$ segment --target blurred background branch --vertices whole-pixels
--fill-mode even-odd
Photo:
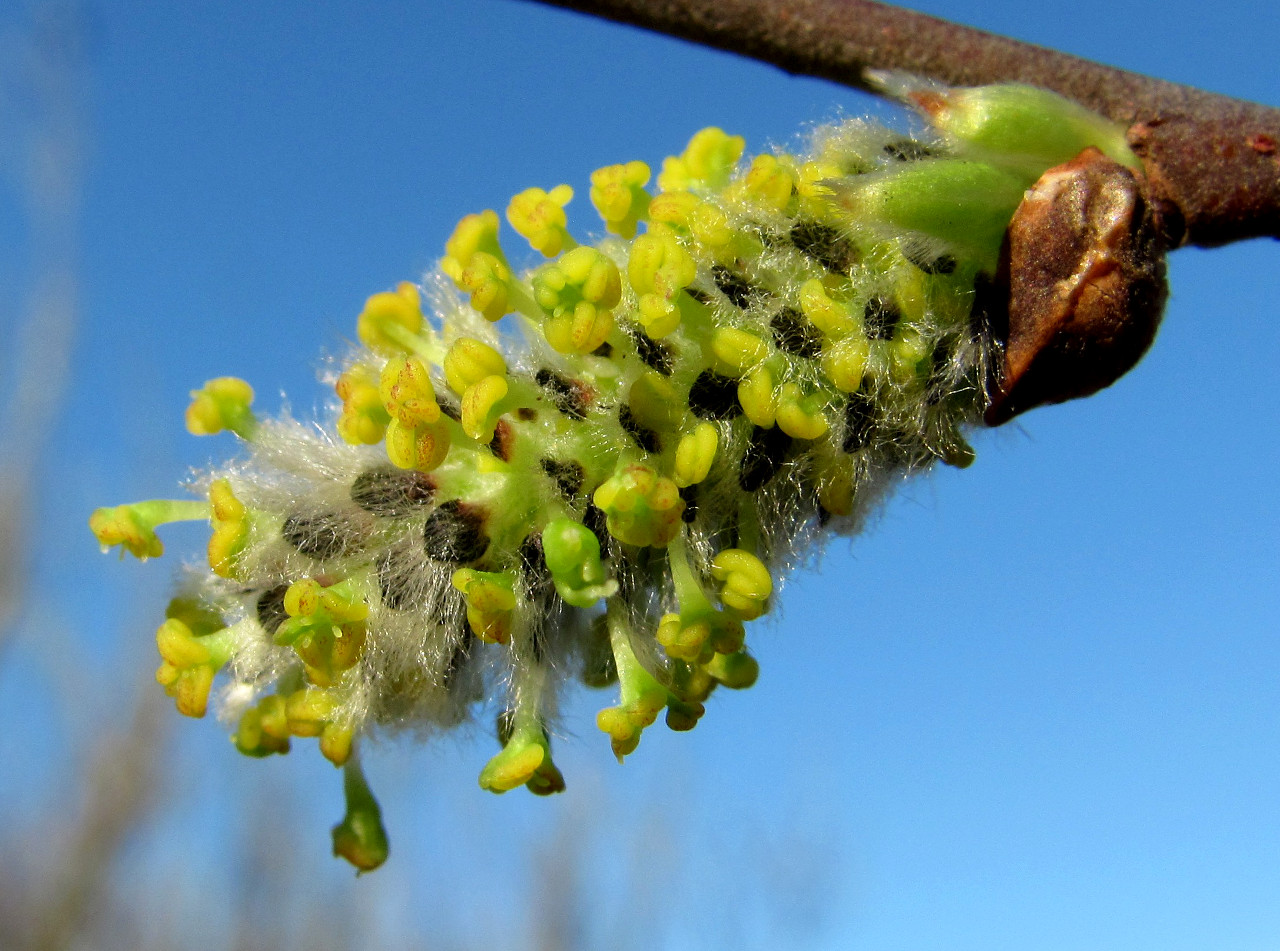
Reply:
[[[87,106],[84,37],[78,7],[60,2],[35,6],[26,31],[0,36],[0,187],[7,186],[22,217],[13,223],[6,284],[17,294],[0,302],[8,328],[0,382],[0,502],[0,652],[22,608],[29,568],[33,475],[53,424],[62,409],[77,312],[79,236]]]

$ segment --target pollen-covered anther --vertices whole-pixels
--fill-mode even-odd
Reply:
[[[511,288],[513,276],[508,264],[491,254],[477,251],[460,272],[457,282],[459,287],[470,294],[470,305],[489,322],[496,322],[511,310]]]
[[[335,383],[335,392],[342,401],[342,410],[336,425],[339,436],[346,442],[353,445],[371,445],[380,442],[384,437],[390,418],[379,392],[379,376],[374,369],[364,364],[355,364],[344,371]]]
[[[688,220],[689,230],[693,237],[718,259],[725,263],[733,259],[736,242],[740,237],[726,213],[716,205],[708,201],[700,201],[693,207]]]
[[[232,741],[243,755],[259,758],[274,754],[284,754],[290,752],[290,731],[285,698],[273,693],[264,698],[256,705],[246,710],[241,716]]]
[[[729,262],[734,258],[735,241],[739,236],[726,213],[712,201],[702,199],[688,191],[678,190],[661,193],[654,197],[649,206],[650,228],[658,224],[667,226],[681,234],[688,234],[718,261]]]
[[[597,488],[593,496],[596,506],[606,513],[608,532],[623,543],[636,546],[664,547],[680,532],[681,516],[685,503],[679,494],[679,487],[670,479],[642,464],[632,464],[623,467]]]
[[[773,581],[767,568],[757,556],[742,549],[732,548],[721,551],[712,559],[711,573],[722,585],[720,592],[721,603],[743,620],[752,620],[767,612],[766,603],[773,590]]]
[[[229,430],[246,440],[252,439],[257,426],[257,420],[251,409],[254,392],[251,386],[243,380],[235,377],[221,377],[207,381],[201,389],[191,392],[192,401],[185,412],[186,429],[192,434],[199,436],[210,435]]]
[[[327,587],[315,579],[305,578],[290,585],[284,596],[284,607],[289,617],[279,625],[274,639],[277,644],[292,647],[302,661],[311,683],[324,687],[331,686],[342,674],[358,662],[366,640],[366,620],[369,611],[368,604],[343,581]]]
[[[500,717],[499,732],[504,748],[486,764],[479,777],[481,787],[495,793],[503,793],[523,785],[537,795],[549,795],[562,792],[565,787],[563,776],[552,760],[549,741],[545,727],[530,703]],[[535,672],[532,676],[540,678],[541,672]]]
[[[440,264],[441,270],[462,288],[464,271],[470,266],[475,255],[482,254],[494,258],[505,267],[506,260],[498,239],[500,223],[497,213],[489,208],[477,214],[468,214],[461,219],[445,245],[446,253]]]
[[[719,434],[717,428],[711,423],[704,422],[698,424],[693,431],[682,436],[677,446],[672,479],[680,489],[700,483],[706,479],[714,462],[719,442]]]
[[[612,749],[619,762],[636,749],[644,729],[654,723],[658,714],[667,704],[668,692],[654,680],[629,701],[615,707],[605,708],[597,713],[596,722],[599,729],[609,735]]]
[[[394,358],[385,365],[380,375],[378,394],[385,412],[403,426],[411,428],[438,422],[442,416],[427,366],[420,357],[411,356],[407,358]]]
[[[126,551],[141,560],[162,555],[165,548],[154,530],[160,525],[171,522],[203,519],[208,516],[209,507],[203,502],[174,500],[153,500],[97,509],[90,515],[89,526],[105,553],[110,547],[121,546],[121,557]]]
[[[728,653],[717,653],[701,668],[718,683],[730,689],[740,690],[749,688],[757,681],[759,673],[759,664],[752,656],[744,651]]]
[[[775,424],[778,405],[778,391],[775,387],[773,374],[767,365],[758,365],[749,371],[740,381],[737,387],[737,400],[747,418],[756,426],[769,429]]]
[[[665,158],[657,182],[658,187],[663,191],[711,191],[725,186],[745,148],[745,139],[739,136],[730,136],[717,127],[706,127],[693,135],[682,155]]]
[[[354,738],[352,726],[340,716],[340,702],[333,691],[310,686],[290,693],[286,699],[286,712],[288,728],[291,734],[302,737],[317,737],[321,753],[336,766],[344,765],[352,753]]]
[[[635,235],[638,222],[644,219],[647,213],[650,197],[644,189],[650,178],[651,171],[648,165],[640,161],[632,161],[627,163],[607,166],[592,172],[591,179],[590,200],[606,224],[607,231],[625,238],[631,238]]]
[[[514,613],[517,601],[514,591],[514,577],[507,573],[486,572],[465,568],[454,572],[450,583],[466,597],[468,623],[473,633],[485,643],[504,644],[509,643]]]
[[[859,333],[844,338],[824,349],[821,364],[824,373],[833,386],[845,393],[852,393],[859,390],[865,377],[871,350],[871,343]]]
[[[829,199],[831,192],[828,182],[841,176],[844,172],[838,164],[829,161],[813,160],[802,163],[799,168],[796,183],[796,190],[800,199],[802,212],[816,211],[826,215],[830,214],[830,207]]]
[[[459,337],[450,347],[444,358],[443,367],[448,385],[458,396],[463,396],[469,386],[491,376],[505,377],[507,373],[506,362],[500,353],[492,347],[472,337]]]
[[[207,550],[209,564],[214,573],[225,578],[235,578],[236,559],[247,543],[249,534],[249,513],[245,505],[236,497],[228,479],[223,478],[211,483],[209,493],[212,531]]]
[[[710,346],[721,371],[740,377],[752,368],[764,362],[771,353],[768,343],[758,335],[733,327],[723,326],[715,329],[711,337]]]
[[[463,395],[461,406],[461,424],[467,435],[479,441],[487,443],[493,438],[498,419],[502,415],[500,402],[507,396],[509,388],[505,377],[497,375],[490,375],[468,386]]]
[[[891,374],[898,383],[922,382],[921,375],[927,369],[928,359],[931,355],[931,350],[927,342],[918,330],[908,327],[899,330],[887,347]]]
[[[832,298],[821,280],[811,279],[804,282],[799,288],[799,303],[803,315],[829,338],[839,340],[848,335],[862,330],[862,323],[852,311],[847,303]]]
[[[624,607],[612,601],[606,613],[606,622],[618,680],[620,696],[620,705],[600,710],[595,721],[599,729],[609,735],[612,749],[619,762],[636,749],[644,729],[651,725],[664,707],[675,710],[673,729],[689,729],[701,714],[700,704],[679,702],[638,660],[631,646],[631,634]]]
[[[122,553],[126,551],[142,560],[163,555],[164,548],[152,525],[131,505],[126,504],[114,507],[103,507],[94,511],[90,518],[90,529],[103,547],[104,551],[117,545],[121,546]]]
[[[507,209],[507,219],[514,229],[529,241],[531,246],[548,258],[558,256],[564,249],[576,247],[576,243],[567,231],[567,219],[563,209],[573,197],[573,190],[568,184],[561,184],[548,191],[536,187],[527,189],[513,197]]]
[[[362,343],[377,353],[392,355],[414,349],[423,324],[420,296],[416,286],[408,282],[401,282],[394,292],[380,292],[369,297],[357,319],[357,334]]]
[[[430,472],[441,466],[447,456],[451,445],[450,431],[444,418],[434,423],[408,427],[396,419],[392,419],[386,431],[385,442],[388,459],[399,468]]]
[[[670,227],[655,222],[645,234],[636,238],[632,245],[628,262],[628,278],[638,297],[638,314],[640,322],[650,337],[659,339],[673,332],[681,323],[681,312],[676,298],[681,291],[693,283],[697,275],[697,264]]]
[[[664,375],[651,371],[647,371],[639,375],[628,390],[628,404],[634,421],[641,426],[656,431],[669,430],[677,426],[684,414],[683,403],[678,397],[675,389]]]
[[[697,196],[683,189],[659,193],[649,203],[650,232],[659,223],[684,232],[689,231],[692,218],[701,201]]]
[[[607,576],[602,560],[599,538],[584,525],[567,517],[550,520],[543,530],[541,537],[544,558],[557,592],[564,601],[574,607],[588,608],[602,598],[611,597],[618,589],[617,581]]]
[[[389,854],[389,844],[382,822],[380,808],[365,780],[357,759],[352,758],[344,766],[344,790],[346,810],[343,820],[331,830],[333,854],[342,857],[355,867],[358,875],[377,868],[385,862]]]
[[[711,625],[705,618],[687,622],[677,613],[668,613],[661,617],[654,637],[670,658],[694,662],[702,658],[705,652],[708,658],[711,652],[708,642],[711,634]]]
[[[741,182],[742,197],[749,202],[777,213],[785,212],[796,188],[796,173],[773,155],[763,154],[756,157]]]
[[[830,427],[824,412],[825,401],[820,393],[804,394],[797,383],[787,382],[780,388],[775,418],[776,424],[786,434],[797,439],[817,439],[825,435]]]
[[[227,629],[210,631],[200,626],[193,630],[186,620],[170,616],[156,631],[156,644],[163,661],[156,672],[156,680],[175,701],[178,711],[187,716],[198,718],[205,716],[212,682],[218,670],[225,664],[232,654],[231,636]]]
[[[545,314],[544,333],[548,342],[557,351],[564,354],[587,354],[598,348],[606,339],[613,327],[613,309],[621,300],[621,275],[613,261],[594,248],[580,247],[569,251],[557,260],[544,266],[534,274],[532,282],[535,301]]]
[[[838,516],[852,515],[854,504],[853,466],[847,455],[823,460],[819,465],[817,481],[819,502],[825,512]]]

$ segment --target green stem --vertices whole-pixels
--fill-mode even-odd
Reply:
[[[386,336],[407,350],[421,357],[433,365],[442,366],[445,354],[445,349],[433,330],[427,325],[426,335],[415,333],[396,323],[388,321],[383,330]]]
[[[640,662],[631,645],[631,628],[626,616],[626,608],[617,597],[608,599],[606,613],[611,645],[617,671],[622,705],[626,707],[639,701],[645,693],[660,691],[667,696],[667,691]]]
[[[128,507],[140,518],[152,527],[175,522],[207,520],[210,516],[210,507],[208,501],[180,500],[162,500],[150,500],[132,504]]]
[[[681,615],[686,619],[714,612],[715,608],[706,595],[704,589],[695,576],[689,561],[683,533],[679,533],[667,547],[669,564]]]

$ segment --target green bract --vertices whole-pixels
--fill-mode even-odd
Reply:
[[[163,661],[157,676],[185,714],[202,715],[219,676],[227,683],[215,696],[246,755],[288,752],[291,737],[315,737],[328,759],[346,768],[347,817],[334,831],[334,850],[365,870],[388,855],[379,812],[352,754],[361,737],[404,729],[447,729],[486,709],[496,716],[501,749],[480,774],[485,789],[556,793],[565,786],[551,754],[555,707],[568,673],[595,687],[616,683],[620,698],[597,718],[619,759],[632,752],[661,712],[670,729],[692,729],[715,687],[749,688],[760,668],[745,648],[746,624],[771,610],[782,569],[818,530],[853,532],[889,481],[940,462],[963,467],[973,458],[962,432],[981,417],[995,345],[975,304],[974,282],[994,271],[1003,233],[1023,194],[1044,170],[1090,145],[1127,160],[1120,130],[1054,95],[1019,86],[953,91],[902,83],[899,91],[939,122],[939,136],[917,141],[857,119],[817,130],[805,154],[776,153],[741,162],[742,139],[704,129],[656,175],[641,161],[611,166],[593,175],[591,199],[615,237],[581,243],[567,231],[568,186],[526,189],[506,209],[509,223],[549,260],[521,277],[501,243],[499,214],[489,209],[460,222],[437,272],[370,297],[356,323],[360,343],[330,374],[337,398],[327,427],[255,416],[247,383],[223,377],[197,391],[187,420],[198,434],[230,429],[244,439],[244,458],[203,480],[209,502],[150,502],[98,510],[90,522],[100,541],[145,558],[163,551],[155,528],[170,520],[210,520],[209,570],[194,571],[157,637]],[[525,338],[520,345],[493,325],[510,313]]]

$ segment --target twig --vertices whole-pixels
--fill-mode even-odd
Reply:
[[[1090,158],[1049,171],[1017,213],[1009,231],[1000,276],[983,304],[1005,354],[991,381],[986,420],[994,426],[1032,407],[1087,395],[1115,381],[1138,361],[1153,340],[1165,299],[1164,251],[1184,245],[1211,247],[1253,237],[1280,237],[1280,110],[1136,74],[870,0],[542,0],[547,3],[646,28],[771,63],[787,71],[825,78],[872,92],[865,71],[897,69],[960,86],[1017,81],[1052,89],[1128,127],[1129,142],[1143,162],[1145,175],[1136,181],[1126,170]]]
[[[869,0],[543,0],[551,4],[642,27],[771,63],[791,72],[825,78],[865,90],[864,69],[902,69],[960,86],[1018,80],[1054,90],[1129,126],[1134,146],[1144,160],[1166,246],[1214,246],[1258,236],[1280,237],[1280,111],[1140,75]]]

